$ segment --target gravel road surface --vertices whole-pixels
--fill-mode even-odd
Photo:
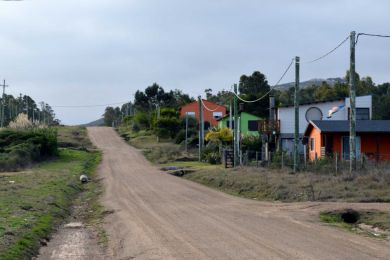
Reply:
[[[102,200],[103,205],[114,212],[106,217],[105,224],[110,240],[107,259],[356,259],[390,259],[390,243],[357,235],[322,224],[318,220],[318,213],[322,210],[349,207],[386,210],[390,212],[390,204],[305,203],[273,203],[253,201],[228,195],[189,181],[163,173],[144,158],[141,152],[125,143],[112,128],[97,127],[88,129],[89,135],[94,144],[104,152],[103,161],[99,169],[99,174],[103,179],[105,190]]]

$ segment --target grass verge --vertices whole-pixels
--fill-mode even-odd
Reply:
[[[71,207],[79,194],[84,191],[89,190],[85,196],[95,197],[94,190],[96,184],[92,183],[85,185],[79,184],[79,177],[80,173],[84,173],[93,178],[93,174],[101,158],[100,152],[90,152],[68,149],[61,149],[58,158],[54,160],[38,164],[29,170],[18,172],[0,174],[0,259],[29,259],[36,254],[40,246],[40,241],[48,239],[50,235],[55,229],[71,212]],[[98,205],[97,202],[92,202],[91,207]]]
[[[120,127],[116,129],[121,137],[125,139],[132,146],[142,150],[146,158],[151,162],[157,164],[165,164],[170,162],[181,161],[190,161],[197,160],[195,155],[196,151],[192,150],[186,153],[184,151],[184,147],[181,145],[173,143],[173,141],[169,139],[161,139],[157,142],[157,136],[149,131],[140,131],[136,133],[131,131],[128,127]]]
[[[94,149],[94,147],[87,135],[87,130],[85,127],[77,126],[60,126],[55,129],[57,129],[58,137],[58,146],[64,148],[70,148],[80,150],[89,150]]]
[[[129,144],[137,148],[142,149],[146,157],[150,161],[163,167],[174,166],[186,169],[182,173],[172,169],[167,172],[230,194],[252,199],[274,201],[294,202],[309,201],[335,201],[358,202],[390,202],[390,175],[388,171],[378,169],[368,172],[364,172],[351,176],[347,174],[336,175],[331,172],[301,172],[293,175],[288,168],[282,169],[277,169],[249,167],[241,167],[234,169],[226,169],[221,165],[212,165],[195,161],[178,161],[186,156],[183,152],[184,148],[171,142],[157,142],[157,138],[149,132],[141,131],[135,134],[125,128],[119,128],[118,133],[127,140]],[[195,159],[194,150],[190,158]]]
[[[320,220],[325,223],[356,233],[378,238],[384,239],[390,242],[390,213],[386,212],[377,211],[371,210],[372,211],[366,210],[357,211],[350,209],[343,209],[345,210],[326,211],[320,213]]]

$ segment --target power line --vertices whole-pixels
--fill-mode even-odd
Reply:
[[[122,101],[124,102],[119,102],[107,104],[102,104],[84,105],[60,105],[52,106],[50,107],[57,108],[83,108],[96,107],[100,107],[116,105],[125,104],[130,102],[128,101]]]
[[[292,59],[289,65],[288,65],[286,69],[280,78],[273,87],[270,87],[270,90],[262,96],[259,98],[255,100],[246,100],[242,98],[236,93],[230,90],[231,94],[232,93],[240,100],[247,103],[252,103],[257,102],[266,97],[271,91],[275,89],[285,76],[291,67],[294,61],[294,59]]]
[[[205,109],[211,112],[213,112],[217,110],[218,109],[218,105],[215,109],[211,109],[207,107],[204,103],[202,99],[200,99],[202,104]]]
[[[347,36],[344,40],[340,42],[337,46],[328,52],[315,59],[307,61],[302,61],[299,63],[304,64],[313,63],[322,59],[326,57],[335,51],[345,43],[349,38],[349,36]]]
[[[390,38],[390,35],[382,35],[378,34],[364,33],[358,33],[357,36],[356,40],[355,45],[357,45],[359,38],[359,36],[366,36],[377,37],[386,38]]]

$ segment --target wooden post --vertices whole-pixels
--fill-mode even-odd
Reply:
[[[352,31],[350,35],[350,66],[349,75],[350,97],[350,113],[349,117],[350,127],[350,138],[349,142],[350,156],[350,168],[349,170],[351,175],[356,169],[356,90],[355,67],[355,43],[356,45],[355,36],[355,31]]]
[[[234,167],[237,167],[239,164],[239,142],[238,129],[239,125],[238,120],[239,122],[238,116],[237,97],[236,98],[237,92],[237,84],[234,84],[234,91],[236,95],[234,97],[233,109],[234,111],[234,127],[233,131],[234,139],[233,137],[234,143]]]
[[[294,163],[293,170],[295,174],[298,171],[299,167],[299,75],[300,63],[300,59],[299,57],[295,57],[295,80],[294,101],[294,105],[295,115],[294,122],[295,120],[294,135],[294,159],[293,157]]]

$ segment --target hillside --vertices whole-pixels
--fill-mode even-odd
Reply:
[[[94,121],[90,122],[86,124],[85,124],[80,125],[86,127],[99,126],[103,126],[104,124],[104,120],[105,119],[101,118],[99,119],[98,119]]]
[[[346,79],[342,78],[337,77],[337,78],[318,79],[312,79],[305,81],[300,82],[300,88],[305,88],[314,85],[319,86],[324,81],[331,86],[335,85],[337,83],[346,83]],[[280,84],[278,87],[279,90],[286,90],[290,88],[295,86],[295,82],[288,82],[290,83]]]

